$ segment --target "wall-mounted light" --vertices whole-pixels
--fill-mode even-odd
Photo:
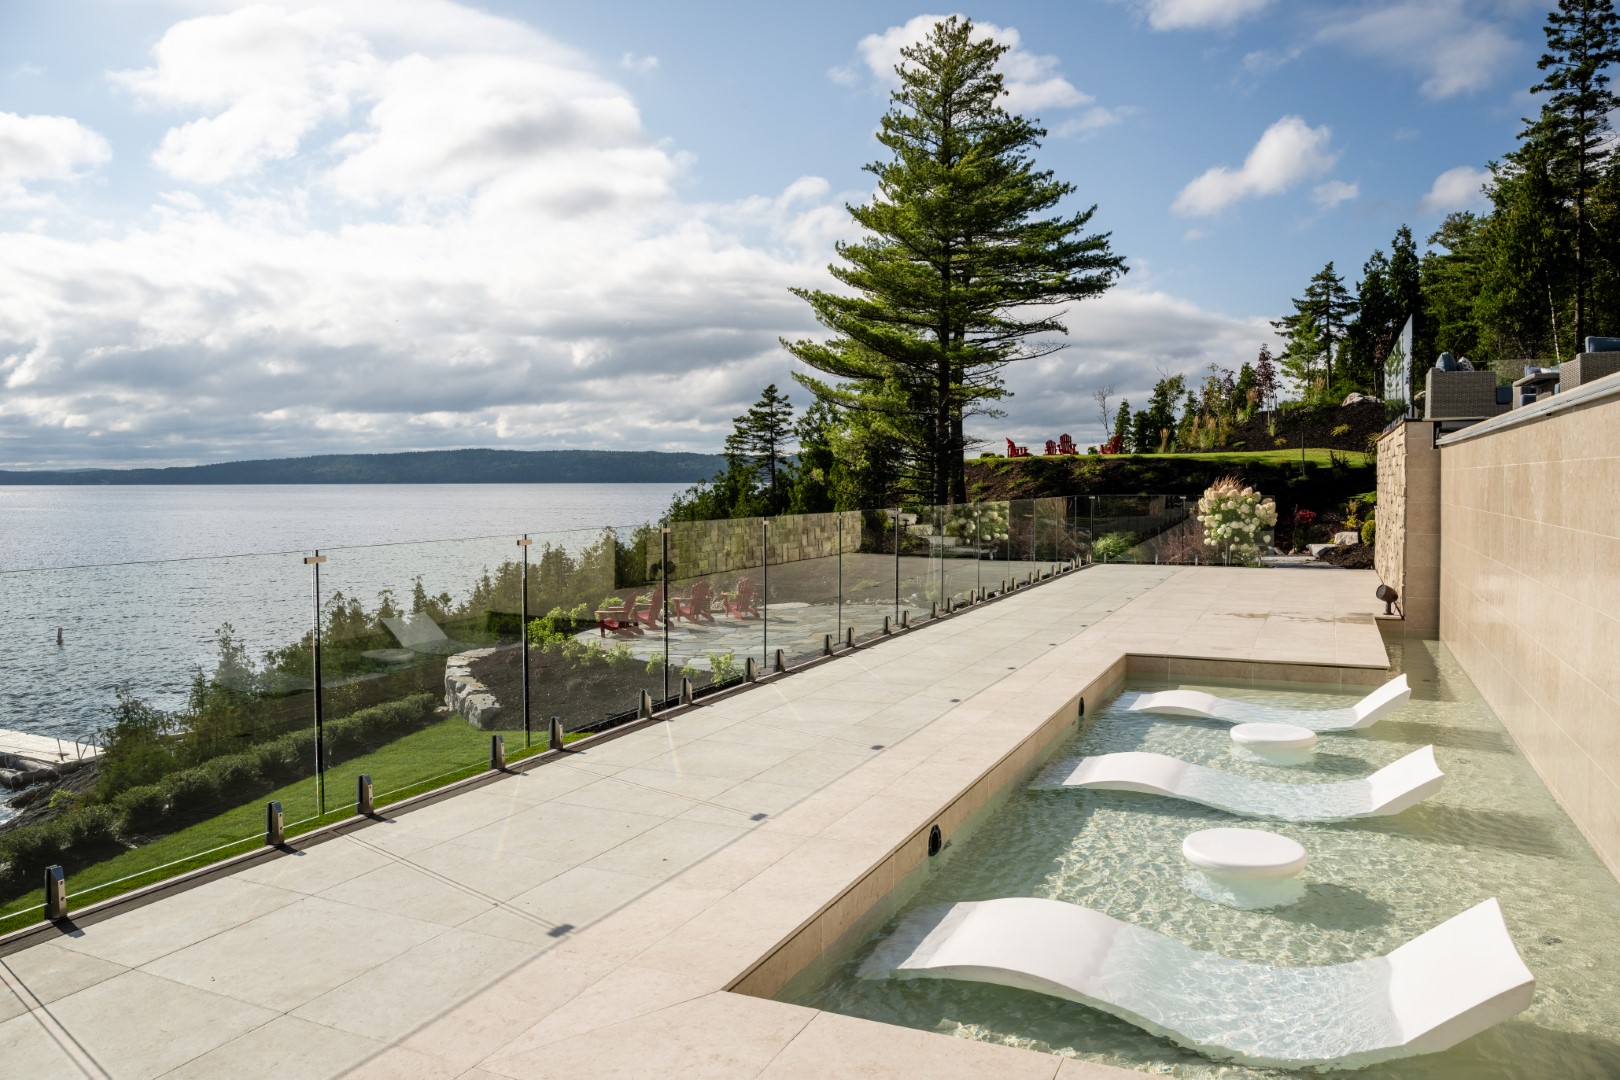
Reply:
[[[1399,597],[1398,592],[1386,584],[1380,584],[1376,590],[1375,595],[1377,599],[1383,601],[1386,605],[1385,616],[1396,616],[1393,604]]]

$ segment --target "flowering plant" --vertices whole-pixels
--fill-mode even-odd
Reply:
[[[1210,486],[1197,504],[1199,522],[1204,526],[1206,543],[1220,551],[1227,562],[1251,563],[1259,551],[1257,533],[1276,524],[1277,514],[1274,502],[1263,497],[1251,487],[1246,487],[1235,477],[1224,477]]]

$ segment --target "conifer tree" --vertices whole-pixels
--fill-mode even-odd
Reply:
[[[787,492],[779,481],[787,468],[788,449],[794,436],[793,408],[788,397],[772,384],[766,387],[757,403],[744,414],[734,418],[734,430],[725,440],[724,448],[726,455],[754,472],[764,489],[771,513],[781,513],[787,508]]]
[[[1573,218],[1570,245],[1572,264],[1573,335],[1577,351],[1586,333],[1587,296],[1594,229],[1588,210],[1592,192],[1602,178],[1600,164],[1611,152],[1606,146],[1610,114],[1620,107],[1620,99],[1609,87],[1608,67],[1620,61],[1620,23],[1611,0],[1560,0],[1544,25],[1547,49],[1537,64],[1544,75],[1530,92],[1548,94],[1536,121],[1526,121],[1520,154],[1530,151],[1545,154],[1554,185]]]
[[[1295,313],[1271,323],[1284,337],[1285,350],[1280,359],[1284,371],[1300,385],[1306,398],[1325,396],[1334,390],[1332,358],[1347,335],[1349,318],[1355,313],[1356,305],[1331,261],[1310,280],[1303,297],[1293,299]],[[1319,378],[1316,373],[1318,362],[1323,365],[1323,373]]]
[[[1000,374],[1007,364],[1048,354],[1063,346],[1056,336],[1067,332],[1057,305],[1102,294],[1127,268],[1109,248],[1109,234],[1084,234],[1096,207],[1070,214],[1056,209],[1075,189],[1035,166],[1032,156],[1046,132],[1030,119],[1006,113],[999,100],[1007,94],[996,66],[1009,47],[984,38],[970,20],[952,17],[934,25],[923,42],[902,49],[899,83],[876,136],[892,155],[867,167],[878,182],[872,201],[846,209],[867,236],[838,246],[840,261],[829,269],[849,293],[794,289],[835,337],[828,341],[783,342],[798,359],[836,382],[797,372],[794,377],[821,398],[874,419],[907,453],[914,490],[939,504],[965,500],[963,419],[1007,395]]]

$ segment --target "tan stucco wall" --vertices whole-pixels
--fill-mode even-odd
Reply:
[[[1381,581],[1396,589],[1400,596],[1398,603],[1404,617],[1402,632],[1407,635],[1432,638],[1439,634],[1439,574],[1441,511],[1440,484],[1440,456],[1433,446],[1433,423],[1409,420],[1384,433],[1377,446],[1378,498],[1376,517],[1375,569]]]
[[[1442,446],[1441,640],[1454,653],[1551,790],[1616,875],[1620,877],[1620,399],[1610,398]]]

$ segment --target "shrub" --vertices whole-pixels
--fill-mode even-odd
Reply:
[[[1351,428],[1350,424],[1341,424],[1334,427],[1331,431],[1331,436],[1337,438],[1341,438],[1350,434]]]
[[[1119,532],[1112,532],[1099,537],[1093,544],[1092,553],[1093,559],[1099,561],[1115,561],[1127,555],[1136,545],[1135,538],[1130,534]]]
[[[1372,546],[1375,542],[1375,521],[1369,518],[1361,526],[1360,534],[1361,542],[1366,545]]]
[[[1274,440],[1274,448],[1281,449],[1287,447],[1289,441],[1284,437],[1279,437]]]
[[[1199,522],[1205,527],[1205,543],[1222,553],[1228,561],[1248,562],[1259,554],[1258,532],[1275,525],[1277,518],[1275,504],[1250,487],[1244,486],[1236,476],[1219,479],[1207,489],[1197,505]]]

